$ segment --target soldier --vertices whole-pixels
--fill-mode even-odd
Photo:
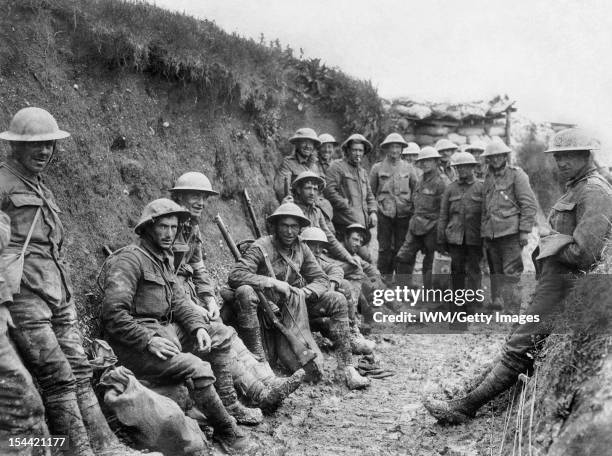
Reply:
[[[438,248],[436,227],[440,213],[440,205],[443,193],[449,182],[445,175],[440,173],[439,163],[441,156],[434,147],[427,146],[422,148],[417,160],[417,164],[423,171],[423,177],[416,189],[413,197],[414,213],[410,221],[407,236],[396,256],[396,273],[410,287],[414,286],[412,279],[412,275],[417,254],[420,249],[425,255],[422,268],[423,284],[426,289],[432,286],[432,270],[434,254]]]
[[[371,190],[366,170],[360,164],[364,155],[371,151],[373,145],[360,134],[352,134],[341,146],[344,153],[344,158],[333,162],[328,169],[327,178],[327,186],[323,192],[333,207],[333,222],[339,236],[343,235],[347,226],[353,223],[359,223],[369,228],[377,226],[377,207],[375,198]]]
[[[257,315],[259,299],[254,289],[270,290],[274,296],[271,301],[280,304],[281,311],[290,313],[292,318],[304,331],[309,329],[308,322],[298,321],[302,316],[315,318],[325,316],[330,318],[330,328],[329,335],[337,351],[338,366],[335,377],[344,377],[347,385],[350,389],[366,388],[369,384],[369,380],[361,376],[352,365],[347,305],[344,296],[337,292],[329,291],[330,282],[308,247],[298,236],[300,229],[309,225],[310,221],[294,203],[284,203],[267,220],[273,228],[273,235],[260,238],[254,242],[229,274],[228,281],[229,285],[236,290],[236,296],[239,308],[238,322],[246,346],[256,355],[264,356],[260,327]]]
[[[232,415],[240,422],[251,424],[261,421],[259,409],[247,409],[238,402],[230,370],[232,361],[231,342],[232,332],[223,324],[207,321],[188,300],[174,273],[174,262],[172,247],[180,223],[190,218],[190,213],[171,200],[162,198],[147,204],[134,230],[139,237],[136,242],[114,253],[108,260],[103,287],[102,321],[107,337],[121,364],[133,371],[136,376],[155,381],[170,381],[181,382],[191,378],[194,386],[193,398],[198,408],[205,413],[215,431],[215,437],[226,451],[244,451],[250,448],[248,439],[235,424]]]
[[[353,288],[349,282],[344,279],[344,271],[340,263],[331,259],[324,254],[324,250],[329,244],[327,237],[320,228],[309,226],[302,231],[300,235],[301,239],[308,245],[323,270],[330,280],[330,291],[339,291],[345,296],[348,306],[348,313],[351,336],[351,349],[354,354],[371,354],[375,346],[375,342],[365,339],[359,329],[359,322],[357,316],[357,307],[359,296],[359,292],[353,293]],[[316,325],[315,319],[311,319],[310,322],[312,327],[322,327]],[[325,316],[324,319],[328,320]]]
[[[77,316],[69,277],[64,262],[64,229],[59,216],[60,211],[50,190],[44,185],[41,175],[49,163],[56,149],[56,141],[71,136],[67,132],[60,130],[54,117],[42,108],[28,107],[17,112],[11,121],[9,130],[0,134],[0,138],[9,141],[11,149],[8,161],[0,165],[0,208],[11,218],[11,239],[6,251],[10,253],[20,253],[26,246],[21,277],[13,291],[13,301],[7,303],[14,325],[12,334],[26,365],[36,379],[41,390],[51,434],[68,436],[68,454],[81,456],[106,455],[140,455],[141,453],[122,445],[108,426],[90,382],[92,371],[83,348],[81,336],[77,326]]]
[[[507,164],[511,149],[500,140],[489,143],[484,153],[488,169],[484,183],[483,191],[484,195],[483,202],[481,235],[483,239],[491,277],[491,296],[493,309],[502,309],[504,305],[508,308],[518,312],[521,299],[520,279],[523,269],[521,249],[527,245],[530,233],[535,223],[536,209],[536,200],[527,175],[521,168]]]
[[[402,150],[401,156],[402,160],[403,160],[413,165],[419,176],[423,174],[418,172],[421,171],[415,165],[416,158],[417,158],[420,151],[420,148],[418,144],[414,142],[408,142],[408,146]]]
[[[482,255],[482,243],[480,233],[482,205],[482,191],[483,183],[475,179],[474,172],[480,165],[469,152],[460,152],[453,155],[452,164],[456,170],[458,179],[447,187],[442,198],[440,213],[437,229],[438,243],[444,251],[448,251],[451,258],[451,280],[453,290],[479,290],[481,281],[480,262]],[[471,312],[470,306],[466,306],[466,311]]]
[[[0,377],[2,384],[2,393],[0,397],[0,453],[4,455],[28,456],[32,454],[32,447],[10,446],[10,438],[31,436],[40,438],[48,436],[44,420],[44,408],[40,397],[33,383],[31,375],[24,366],[14,347],[8,331],[12,323],[9,312],[5,304],[13,299],[5,275],[4,257],[0,256]],[[0,210],[0,253],[1,255],[11,238],[9,217]]]
[[[190,301],[199,309],[206,322],[223,323],[219,315],[219,309],[215,296],[215,283],[203,264],[205,257],[203,250],[199,224],[205,201],[210,195],[219,195],[212,188],[209,180],[204,174],[197,172],[187,172],[179,177],[171,191],[172,199],[190,212],[191,216],[180,228],[172,248],[173,249],[176,275]],[[265,360],[256,360],[232,328],[228,327],[232,334],[231,345],[237,356],[236,362],[232,364],[231,372],[237,390],[243,393],[250,402],[266,412],[276,409],[286,397],[299,387],[304,375],[304,370],[299,370],[287,379],[278,378]]]
[[[320,144],[318,149],[318,153],[319,167],[325,176],[331,163],[335,158],[335,149],[338,145],[338,143],[333,136],[327,133],[323,133],[318,137]]]
[[[610,234],[612,215],[612,188],[595,169],[591,152],[598,148],[597,142],[578,129],[568,129],[559,132],[552,138],[551,147],[545,152],[553,154],[561,177],[566,182],[566,191],[552,208],[548,220],[552,229],[540,241],[541,255],[538,261],[539,277],[533,299],[525,315],[551,315],[561,305],[573,286],[575,276],[581,272],[588,270],[599,261],[607,238]],[[441,422],[453,424],[465,422],[474,416],[479,408],[514,384],[520,373],[525,373],[532,369],[535,350],[543,339],[547,337],[551,330],[549,322],[541,321],[517,326],[506,341],[501,359],[479,385],[463,398],[447,401],[428,399],[423,403],[428,411]],[[554,246],[551,250],[546,244]]]
[[[475,177],[480,180],[484,180],[484,176],[486,172],[486,165],[484,164],[484,160],[482,156],[486,148],[485,143],[481,141],[477,141],[471,144],[466,144],[462,146],[461,151],[471,153],[480,166],[475,169]]]
[[[451,158],[454,153],[458,152],[459,148],[456,144],[449,140],[444,138],[437,141],[434,148],[438,151],[441,156],[440,161],[440,172],[448,177],[449,181],[452,182],[456,180],[457,176],[455,170],[451,165]]]
[[[406,237],[409,221],[413,211],[412,196],[418,182],[417,174],[412,165],[400,159],[401,150],[408,145],[398,133],[390,133],[380,146],[386,155],[383,161],[374,164],[370,172],[370,185],[378,205],[378,225],[377,236],[379,245],[378,258],[378,268],[387,283],[391,283],[394,270],[394,258],[401,245]]]

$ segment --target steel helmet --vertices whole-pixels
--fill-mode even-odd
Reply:
[[[350,135],[342,144],[341,147],[344,152],[347,150],[349,143],[353,141],[357,142],[361,142],[364,146],[364,155],[369,153],[372,149],[372,145],[363,135],[355,133]]]
[[[435,149],[439,152],[445,150],[454,149],[458,149],[457,145],[451,141],[445,138],[438,140],[435,145]]]
[[[408,146],[408,144],[400,134],[396,133],[390,133],[380,145],[381,148],[383,148],[387,145],[394,144],[400,144],[404,148]]]
[[[179,221],[184,221],[190,218],[190,212],[172,200],[165,198],[161,198],[153,201],[146,205],[143,211],[139,221],[134,230],[136,234],[140,235],[144,227],[148,224],[155,221],[158,217],[176,215],[179,219]]]
[[[58,125],[54,117],[47,111],[41,108],[33,107],[29,107],[19,110],[13,117],[9,126],[9,130],[0,133],[0,138],[9,141],[23,141],[27,142],[59,140],[69,137],[70,133],[59,129]]]
[[[349,234],[355,231],[361,233],[364,239],[364,245],[369,243],[371,238],[371,236],[369,230],[364,226],[358,223],[355,223],[348,225],[345,230],[345,235],[351,235]]]
[[[308,180],[313,180],[317,183],[320,190],[322,190],[325,186],[325,180],[315,173],[311,171],[307,170],[299,174],[292,183],[291,187],[296,190],[299,185],[299,183]]]
[[[486,148],[486,144],[482,141],[476,141],[476,142],[469,144],[465,144],[462,148],[462,150],[466,152],[470,150],[477,150],[483,152]]]
[[[451,166],[468,165],[479,165],[479,164],[471,153],[467,152],[457,152],[451,156]]]
[[[267,218],[267,222],[271,224],[276,224],[277,220],[283,217],[292,217],[298,220],[298,221],[302,227],[310,226],[310,221],[304,214],[300,207],[293,203],[283,203]]]
[[[304,139],[310,140],[314,142],[316,147],[320,146],[321,142],[318,137],[316,133],[313,129],[309,128],[299,128],[295,133],[288,141],[293,144],[298,141]]]
[[[403,155],[418,155],[421,149],[420,148],[418,144],[414,142],[409,142],[406,148],[403,149],[402,154]]]
[[[338,143],[332,135],[327,133],[322,133],[318,138],[320,142],[320,145],[327,143],[331,143],[335,146],[339,145],[338,144]]]
[[[328,243],[327,237],[321,229],[317,227],[309,226],[304,229],[301,233],[300,236],[303,241],[317,242]]]
[[[417,161],[435,158],[441,158],[441,156],[437,150],[434,147],[430,146],[424,146],[420,151],[416,160]]]
[[[502,154],[506,154],[511,152],[511,150],[503,141],[499,140],[500,141],[493,141],[486,146],[485,151],[481,156],[484,157]]]
[[[188,172],[181,175],[177,180],[174,187],[171,190],[172,192],[177,191],[194,191],[203,192],[210,195],[219,195],[219,192],[213,190],[209,179],[203,174],[199,172]]]
[[[571,128],[560,131],[553,136],[549,148],[544,152],[549,153],[564,151],[586,151],[599,150],[600,146],[599,142],[584,130],[579,128]]]

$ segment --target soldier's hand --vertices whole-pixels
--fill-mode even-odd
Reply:
[[[215,320],[219,319],[220,315],[220,311],[215,298],[212,296],[210,296],[206,298],[205,304],[208,311],[208,316],[210,320]]]
[[[286,298],[289,298],[291,291],[291,287],[287,282],[276,279],[272,279],[272,288],[281,295]]]
[[[195,335],[197,343],[197,350],[202,353],[206,353],[210,352],[212,342],[210,337],[205,329],[201,328],[197,330]]]
[[[348,263],[358,268],[361,268],[361,264],[358,259],[352,256],[350,256],[347,260]]]
[[[519,236],[519,243],[521,248],[525,247],[528,244],[529,240],[529,233],[525,232],[521,232]]]
[[[150,352],[159,358],[165,360],[174,356],[180,353],[180,351],[176,345],[169,340],[163,337],[155,336],[148,342],[147,348]]]
[[[378,221],[377,214],[375,213],[371,213],[369,219],[369,228],[373,228],[377,226]]]

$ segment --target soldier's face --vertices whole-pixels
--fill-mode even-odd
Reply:
[[[203,192],[192,191],[186,191],[184,192],[180,192],[179,197],[179,203],[188,210],[193,218],[199,218],[201,215],[204,207],[204,203],[207,197]]]
[[[346,156],[347,156],[347,160],[351,165],[356,166],[362,161],[365,151],[364,144],[357,142],[351,142],[347,149]]]
[[[585,151],[576,152],[562,151],[560,152],[555,152],[554,156],[561,178],[567,181],[573,178],[587,165],[591,152]]]
[[[307,244],[312,252],[315,256],[319,256],[324,253],[323,252],[324,246],[323,248],[323,243],[316,241],[308,241]]]
[[[296,141],[295,145],[297,153],[302,159],[307,159],[311,157],[315,149],[314,145],[314,141],[307,139],[302,139],[297,141]]]
[[[409,154],[405,154],[401,156],[402,159],[407,162],[412,164],[415,162],[416,156],[416,155]]]
[[[457,171],[457,173],[459,180],[464,181],[468,181],[472,179],[474,175],[474,170],[476,165],[471,165],[467,164],[465,165],[459,165],[455,167]]]
[[[357,253],[359,249],[362,245],[364,240],[362,234],[356,231],[352,231],[346,236],[345,243],[345,247],[348,252],[353,255]]]
[[[393,161],[397,161],[399,158],[401,154],[402,148],[402,144],[393,143],[386,146],[385,147],[386,154],[389,159]]]
[[[176,236],[178,227],[178,218],[175,216],[169,216],[165,217],[159,217],[149,229],[150,236],[153,243],[163,250],[169,250],[171,248]]]
[[[498,155],[494,155],[486,157],[486,162],[487,164],[495,169],[499,169],[506,165],[507,158],[507,154],[496,154]]]
[[[55,141],[38,141],[36,142],[13,142],[11,145],[13,152],[13,157],[27,170],[33,174],[40,174],[46,167],[52,158]]]
[[[447,163],[450,159],[450,157],[458,150],[456,149],[447,149],[439,151],[439,152],[441,156],[441,160],[443,163]]]
[[[286,247],[290,247],[296,241],[301,227],[297,219],[290,217],[284,217],[279,219],[277,223],[276,230],[277,236],[282,245]]]
[[[328,163],[331,159],[333,155],[334,151],[334,144],[332,143],[324,143],[320,148],[318,154],[319,152],[319,157],[323,162]]]
[[[426,159],[418,161],[417,164],[423,171],[424,172],[429,172],[435,170],[437,167],[438,162],[436,158],[432,159]]]
[[[311,181],[308,181],[302,185],[298,190],[299,195],[301,200],[305,203],[309,205],[314,205],[319,195],[319,189],[317,184]]]

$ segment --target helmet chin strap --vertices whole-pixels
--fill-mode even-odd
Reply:
[[[53,147],[51,155],[47,163],[41,172],[43,172],[47,169],[54,159],[56,154],[57,146],[57,142],[55,139],[53,142]]]

